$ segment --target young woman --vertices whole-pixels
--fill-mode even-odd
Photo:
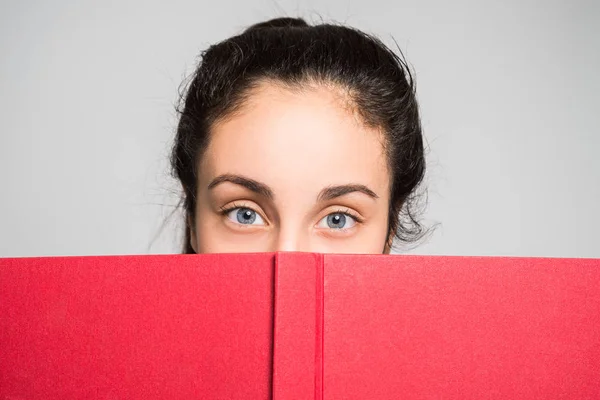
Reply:
[[[412,210],[416,189],[424,177],[425,165],[423,141],[413,80],[405,62],[376,38],[349,27],[325,24],[310,26],[302,19],[280,18],[254,25],[242,33],[212,46],[205,52],[183,99],[177,132],[172,152],[172,167],[183,188],[182,202],[186,216],[184,253],[301,251],[328,253],[389,253],[394,240],[413,241],[424,232]]]

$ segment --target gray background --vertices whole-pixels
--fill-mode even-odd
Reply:
[[[174,108],[180,81],[193,70],[199,51],[253,23],[276,16],[302,16],[311,21],[330,20],[346,23],[380,36],[388,45],[395,38],[416,72],[423,124],[429,145],[429,207],[426,221],[441,224],[427,242],[411,252],[423,254],[600,257],[600,158],[600,112],[600,2],[592,1],[379,1],[375,0],[299,1],[77,1],[3,1],[0,6],[0,256],[172,253],[179,249],[179,215],[161,226],[177,201],[177,185],[170,179],[166,160],[176,123]]]

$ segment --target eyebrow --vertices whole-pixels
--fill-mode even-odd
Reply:
[[[227,182],[242,186],[253,192],[271,200],[275,197],[272,189],[267,185],[250,178],[234,174],[222,174],[212,180],[208,187],[209,191],[210,190],[222,183]],[[363,193],[374,199],[380,198],[377,194],[366,186],[361,184],[347,184],[326,187],[320,192],[317,198],[318,202],[328,201],[351,193],[358,192]]]
[[[219,176],[212,180],[208,187],[209,190],[224,182],[229,182],[238,185],[242,186],[255,193],[272,200],[274,199],[274,195],[272,189],[266,185],[250,178],[245,177],[240,175],[230,174],[224,174]]]
[[[375,192],[374,192],[366,186],[361,184],[348,184],[346,185],[331,186],[326,188],[321,191],[318,197],[318,201],[326,201],[334,199],[345,195],[351,193],[356,192],[360,192],[365,194],[374,199],[380,198]]]

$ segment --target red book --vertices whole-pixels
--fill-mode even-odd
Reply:
[[[433,398],[456,399],[599,399],[600,390],[600,260],[573,259],[327,255],[300,253],[236,255],[87,257],[0,259],[0,399],[178,399],[199,398],[222,399],[414,399]]]

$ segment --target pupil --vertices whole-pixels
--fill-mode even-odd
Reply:
[[[237,219],[239,223],[244,224],[252,224],[256,219],[256,214],[254,211],[247,209],[239,209],[237,213]]]
[[[333,214],[329,216],[328,217],[328,225],[330,228],[337,229],[343,228],[345,224],[346,220],[346,216],[338,213],[339,214]]]

